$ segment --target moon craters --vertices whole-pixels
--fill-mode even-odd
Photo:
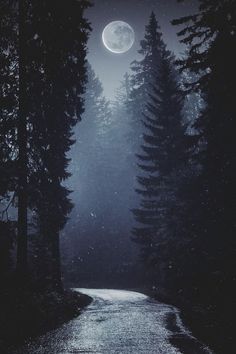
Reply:
[[[114,21],[110,23],[104,28],[102,36],[103,42],[106,48],[112,52],[118,54],[124,53],[131,49],[133,45],[135,40],[135,36],[133,28],[127,23],[122,21]]]

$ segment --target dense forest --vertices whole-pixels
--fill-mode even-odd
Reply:
[[[199,13],[173,20],[173,25],[179,28],[178,36],[185,49],[181,57],[176,57],[166,46],[156,13],[151,13],[139,51],[139,58],[131,63],[112,103],[105,97],[102,84],[87,58],[87,43],[92,26],[86,18],[85,11],[91,4],[86,0],[55,1],[1,0],[0,73],[0,272],[1,279],[0,298],[0,350],[6,348],[13,338],[16,344],[29,336],[36,335],[73,317],[90,299],[72,292],[68,287],[77,286],[131,288],[146,292],[159,300],[176,305],[183,310],[185,320],[196,334],[220,354],[233,353],[234,317],[236,269],[235,215],[236,147],[234,129],[236,110],[235,100],[236,62],[236,0],[199,0]],[[26,322],[22,326],[22,315]]]
[[[86,1],[72,1],[68,3],[55,1],[13,1],[3,0],[0,5],[2,27],[0,43],[1,50],[1,77],[0,158],[0,177],[1,219],[0,223],[1,263],[0,271],[1,275],[1,338],[9,340],[9,336],[21,340],[25,335],[46,329],[45,318],[50,328],[52,320],[46,303],[54,302],[55,309],[51,308],[53,317],[70,317],[76,310],[79,301],[73,298],[73,294],[63,292],[61,280],[59,234],[65,224],[72,206],[69,196],[69,191],[62,183],[68,176],[68,162],[67,153],[73,143],[72,128],[80,119],[83,109],[83,96],[86,79],[86,44],[90,29],[88,22],[84,17],[84,11],[90,4]],[[60,304],[64,301],[65,315],[61,314]],[[21,321],[25,317],[25,326]],[[56,322],[62,321],[58,318]]]
[[[129,104],[134,111],[134,119],[138,116],[135,110],[143,97],[144,104],[137,109],[141,114],[143,140],[137,156],[139,169],[137,192],[140,196],[139,206],[133,210],[137,224],[133,231],[133,240],[141,245],[142,255],[152,275],[151,281],[157,288],[157,293],[186,308],[192,321],[201,322],[205,337],[210,336],[212,342],[217,342],[220,353],[230,353],[233,337],[233,318],[231,314],[235,299],[235,220],[234,216],[235,204],[235,142],[233,131],[235,113],[233,82],[235,78],[235,54],[233,50],[235,43],[235,1],[200,1],[199,14],[172,21],[174,25],[182,25],[179,36],[188,49],[182,59],[176,60],[166,48],[155,15],[151,15],[140,51],[144,59],[133,64],[133,86],[130,96]]]

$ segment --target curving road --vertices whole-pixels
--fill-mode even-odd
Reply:
[[[193,337],[184,327],[181,321],[178,310],[172,306],[167,305],[157,302],[142,294],[128,291],[87,289],[74,289],[92,297],[94,300],[82,313],[79,317],[65,324],[57,330],[52,331],[41,337],[28,343],[22,348],[17,351],[16,354],[59,354],[82,353],[111,354],[115,353],[126,354],[153,354],[208,354],[212,352],[206,348]]]

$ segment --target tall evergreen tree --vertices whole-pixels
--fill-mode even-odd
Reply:
[[[90,4],[86,1],[70,1],[70,3],[63,3],[42,1],[34,6],[35,29],[34,40],[35,50],[32,54],[32,59],[35,64],[35,81],[32,86],[35,100],[31,106],[36,108],[36,115],[34,110],[31,111],[32,137],[32,160],[35,170],[31,175],[31,180],[33,184],[34,196],[32,202],[35,208],[40,236],[44,239],[44,243],[51,259],[50,265],[51,283],[60,288],[61,277],[59,243],[59,233],[65,224],[72,205],[68,198],[69,192],[62,182],[69,176],[67,169],[69,161],[67,154],[74,141],[72,137],[72,129],[81,118],[83,111],[83,102],[82,95],[84,91],[86,76],[85,60],[86,52],[86,44],[90,28],[83,16],[84,11]],[[37,102],[37,94],[43,99]],[[38,82],[43,83],[39,87]]]
[[[20,280],[27,275],[28,241],[29,224],[32,214],[37,216],[37,226],[42,237],[47,240],[47,246],[50,251],[50,270],[51,278],[57,286],[60,281],[59,232],[66,222],[67,216],[72,206],[68,198],[69,192],[62,183],[69,176],[67,169],[69,161],[66,155],[74,141],[72,137],[72,128],[80,120],[83,109],[83,95],[86,79],[85,57],[86,53],[86,44],[90,27],[88,23],[84,18],[84,11],[90,5],[87,0],[63,2],[53,1],[41,1],[41,2],[22,0],[18,2],[4,1],[0,3],[3,16],[3,29],[1,40],[1,88],[0,144],[1,148],[0,156],[1,182],[0,192],[1,197],[6,197],[11,191],[16,193],[18,214],[17,259],[17,267]]]
[[[29,31],[27,32],[28,27],[29,2],[26,0],[21,0],[19,3],[19,106],[17,130],[18,144],[18,171],[17,175],[18,179],[17,191],[18,203],[18,224],[17,247],[17,268],[20,278],[25,278],[27,273],[28,248],[27,250],[28,242],[28,231],[27,222],[28,215],[27,208],[28,202],[27,198],[28,192],[28,183],[27,179],[28,173],[27,142],[27,133],[28,115],[27,102],[29,91],[29,79],[30,65],[27,58],[29,41]]]
[[[14,232],[12,220],[9,217],[9,211],[15,199],[16,175],[16,162],[17,156],[16,131],[18,104],[18,100],[17,96],[18,90],[18,72],[17,33],[17,10],[16,1],[3,0],[0,5],[1,21],[0,52],[0,140],[0,247],[1,251],[0,260],[0,271],[1,275],[9,271],[10,263],[10,256],[9,252],[12,245]]]
[[[131,68],[132,74],[130,80],[130,88],[129,101],[127,105],[129,111],[131,115],[131,123],[135,134],[132,138],[135,147],[140,146],[142,137],[142,114],[145,113],[146,105],[149,95],[150,85],[154,83],[154,79],[156,75],[158,65],[160,58],[160,53],[163,49],[163,43],[160,30],[155,14],[152,12],[149,22],[146,28],[144,39],[140,43],[141,48],[138,52],[142,57],[141,61],[136,60],[131,63]]]
[[[186,26],[179,33],[182,42],[191,47],[187,58],[178,62],[183,70],[190,70],[200,77],[188,88],[202,91],[206,104],[195,124],[195,128],[198,132],[198,147],[196,151],[196,163],[200,165],[201,169],[192,191],[192,206],[185,218],[189,220],[188,233],[193,236],[194,242],[192,246],[195,250],[195,258],[192,254],[192,263],[196,265],[198,277],[192,274],[195,279],[195,286],[198,290],[198,300],[207,304],[206,308],[216,309],[215,316],[224,321],[224,326],[228,325],[228,334],[232,333],[229,323],[232,321],[228,318],[235,294],[235,253],[236,249],[235,236],[236,226],[234,213],[235,207],[235,191],[236,169],[234,123],[236,113],[235,96],[235,88],[236,72],[235,68],[236,54],[234,49],[236,44],[236,31],[235,26],[236,20],[235,1],[229,0],[224,1],[200,0],[199,10],[197,14],[174,21],[174,25],[182,25]],[[228,304],[222,312],[221,304],[226,295],[228,299]],[[220,350],[225,351],[225,343]],[[228,346],[226,352],[231,352]]]
[[[177,209],[182,207],[182,203],[180,195],[181,178],[185,172],[187,166],[189,138],[185,134],[186,128],[183,124],[183,96],[179,84],[179,78],[174,65],[174,59],[170,52],[166,49],[162,40],[160,40],[160,47],[155,49],[159,54],[159,61],[155,63],[155,78],[149,84],[148,95],[149,97],[143,117],[143,122],[145,130],[143,136],[142,153],[138,154],[139,166],[143,172],[138,178],[138,182],[140,186],[137,191],[142,197],[139,208],[133,211],[136,219],[140,225],[134,229],[134,240],[142,245],[143,255],[148,264],[157,268],[158,274],[157,281],[165,286],[167,283],[167,274],[168,270],[174,268],[175,252],[181,242],[180,228],[178,224]],[[156,37],[155,31],[153,34]]]
[[[229,273],[232,277],[232,252],[235,252],[235,221],[233,216],[235,187],[235,141],[233,133],[234,118],[235,114],[234,93],[233,87],[236,73],[235,68],[235,53],[233,49],[236,40],[235,29],[235,1],[209,1],[200,1],[200,12],[196,15],[174,21],[175,24],[186,24],[186,28],[178,34],[183,37],[182,42],[192,45],[188,58],[179,62],[183,69],[187,69],[202,75],[192,86],[195,89],[201,89],[207,103],[196,123],[195,127],[199,133],[199,151],[196,157],[202,168],[198,182],[198,196],[195,200],[198,204],[197,211],[200,222],[194,224],[196,232],[201,240],[204,236],[204,243],[206,247],[208,260],[212,259],[209,253],[213,252],[217,259],[218,266],[214,266],[215,270],[221,265],[228,263],[228,267],[223,270],[225,280],[230,280]]]

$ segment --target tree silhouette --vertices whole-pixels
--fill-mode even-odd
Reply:
[[[17,29],[16,16],[17,18],[16,2],[2,1],[0,5],[1,21],[0,54],[0,80],[1,84],[0,91],[0,177],[0,246],[1,250],[0,261],[0,270],[1,278],[6,277],[12,265],[11,264],[10,250],[13,246],[13,241],[15,234],[15,224],[8,213],[15,201],[16,177],[17,144],[16,142],[17,138],[16,131],[18,107],[18,96],[17,98],[18,86],[17,37]]]
[[[182,206],[183,202],[180,198],[180,192],[181,178],[187,166],[188,159],[189,137],[185,135],[186,128],[183,123],[183,96],[179,84],[179,78],[174,65],[174,58],[161,40],[160,48],[156,48],[159,54],[159,61],[155,69],[155,78],[149,83],[148,100],[143,118],[144,132],[143,136],[142,153],[138,153],[139,165],[142,172],[138,178],[139,187],[136,192],[141,195],[140,208],[132,210],[136,219],[140,225],[134,229],[134,240],[142,245],[143,256],[147,263],[153,267],[156,267],[155,277],[158,278],[159,284],[167,285],[167,272],[174,267],[174,256],[175,250],[181,242],[181,235],[178,234],[178,219],[176,210]]]
[[[228,303],[229,309],[231,308],[234,296],[233,285],[235,277],[235,232],[236,226],[234,214],[235,206],[235,177],[236,165],[235,154],[234,121],[236,110],[234,99],[234,87],[236,75],[235,65],[236,55],[233,49],[236,43],[235,24],[236,19],[235,6],[235,1],[206,1],[200,0],[199,13],[172,22],[185,27],[179,33],[182,42],[190,46],[188,57],[178,62],[182,70],[190,70],[193,74],[197,73],[197,79],[187,86],[188,90],[201,90],[206,104],[194,126],[198,134],[198,144],[195,150],[195,163],[201,167],[192,189],[192,205],[185,218],[190,221],[187,227],[189,234],[193,235],[194,241],[192,247],[195,251],[191,258],[192,264],[196,264],[197,274],[192,274],[197,285],[199,301],[206,304],[205,308],[212,309],[216,317],[222,318],[215,323],[223,321],[224,325],[231,322],[228,315],[230,310],[222,309],[221,304],[226,295],[229,299]],[[231,352],[228,342],[226,350],[226,343],[221,344],[221,351]],[[228,327],[228,340],[233,328]],[[219,328],[223,327],[221,322]]]

